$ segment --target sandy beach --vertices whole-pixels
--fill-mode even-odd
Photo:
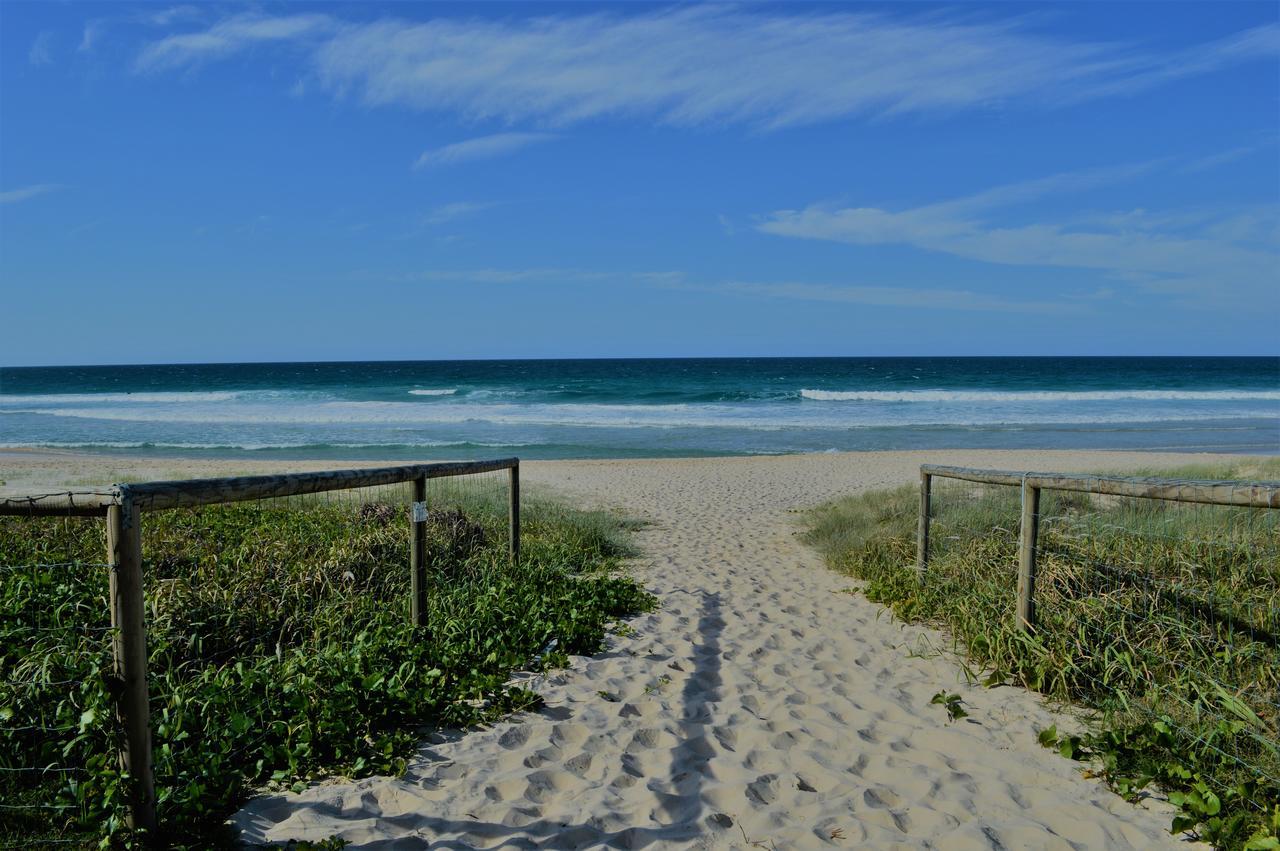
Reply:
[[[1246,849],[1280,840],[1280,480],[1280,455],[1280,17],[1276,0],[841,2],[251,2],[0,2],[0,318],[0,848],[85,847],[443,849]],[[1103,482],[1104,473],[1153,478],[1180,467],[1182,482]],[[932,472],[920,499],[921,464],[972,468]]]
[[[1132,806],[1035,741],[1039,728],[1072,723],[1028,691],[968,685],[942,633],[896,622],[797,539],[797,510],[846,494],[914,480],[922,461],[1013,469],[1114,470],[1223,460],[1221,456],[1019,451],[938,451],[858,453],[719,459],[529,462],[521,466],[526,481],[583,506],[613,508],[649,523],[636,539],[644,554],[633,569],[659,600],[657,611],[640,617],[600,655],[573,658],[570,668],[529,679],[547,706],[479,730],[438,734],[425,744],[404,777],[321,783],[300,794],[272,794],[254,799],[234,817],[235,828],[247,844],[339,836],[359,848],[661,848],[1151,848],[1187,845],[1167,832],[1172,810],[1157,799]],[[31,452],[0,453],[0,476],[7,491],[136,479],[340,466],[334,464],[164,460]],[[941,689],[960,692],[970,716],[952,724],[929,697]]]

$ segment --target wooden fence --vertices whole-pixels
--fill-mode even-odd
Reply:
[[[1021,491],[1021,515],[1019,527],[1019,563],[1017,585],[1017,611],[1019,628],[1029,632],[1035,629],[1035,593],[1037,544],[1040,516],[1040,495],[1042,490],[1072,491],[1080,493],[1214,505],[1280,509],[1280,482],[1218,481],[1063,474],[1059,473],[1021,472],[933,465],[922,465],[920,469],[920,502],[917,539],[917,572],[923,582],[928,566],[932,479],[936,477],[955,479],[978,483],[1019,487]]]
[[[141,536],[142,515],[148,511],[285,497],[413,482],[413,503],[410,518],[411,617],[416,625],[425,623],[427,582],[426,480],[509,470],[509,545],[512,562],[519,560],[520,542],[519,458],[483,461],[437,463],[290,474],[151,482],[116,486],[101,490],[0,497],[0,515],[105,517],[114,667],[122,686],[116,708],[126,742],[120,758],[124,770],[133,780],[129,798],[130,826],[154,832],[156,823],[148,690],[143,563]]]

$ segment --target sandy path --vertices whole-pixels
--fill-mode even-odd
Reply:
[[[403,779],[372,778],[255,799],[234,818],[245,842],[321,839],[335,834],[362,848],[694,847],[699,848],[1154,848],[1178,845],[1166,832],[1168,810],[1135,808],[1036,743],[1035,731],[1058,720],[1028,691],[965,686],[957,665],[930,651],[946,642],[937,632],[898,624],[861,596],[845,593],[854,583],[825,569],[817,555],[796,541],[793,510],[842,494],[915,479],[920,461],[1025,469],[1117,469],[1206,459],[1202,457],[1060,452],[905,452],[739,459],[526,463],[524,477],[587,505],[613,505],[654,524],[638,534],[646,555],[636,572],[661,601],[658,611],[633,620],[634,634],[613,638],[607,653],[574,658],[570,669],[533,681],[547,707],[468,734],[441,736],[424,748]],[[95,480],[94,459],[79,459],[73,467],[34,458],[8,472],[24,480],[55,479],[58,468]],[[929,697],[942,688],[960,692],[972,717],[951,724]]]
[[[639,536],[648,557],[638,573],[662,601],[659,610],[634,621],[635,635],[615,639],[607,653],[574,659],[572,668],[538,682],[548,708],[426,747],[403,779],[376,778],[256,799],[235,819],[246,841],[320,838],[335,834],[365,848],[775,847],[1148,848],[1178,845],[1166,832],[1169,812],[1132,807],[1036,743],[1035,731],[1055,720],[1033,695],[1018,689],[966,687],[954,663],[921,651],[944,642],[935,632],[895,623],[863,598],[843,592],[851,586],[796,540],[791,510],[844,492],[912,478],[921,457],[909,452],[874,455],[769,459],[528,464],[528,477],[590,503],[618,505],[655,523]],[[1063,469],[1100,466],[1097,454],[929,453],[940,462]],[[944,686],[962,693],[972,717],[950,725],[929,697]],[[1105,465],[1150,465],[1164,458],[1108,455]]]

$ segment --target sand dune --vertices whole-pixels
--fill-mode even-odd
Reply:
[[[967,687],[957,665],[934,652],[946,639],[933,631],[899,624],[850,589],[853,583],[825,569],[818,557],[796,540],[791,510],[858,489],[911,479],[921,459],[915,452],[860,455],[684,461],[530,463],[526,476],[587,503],[616,505],[654,524],[639,535],[647,556],[637,570],[662,603],[599,656],[574,658],[571,668],[534,681],[548,707],[481,730],[441,738],[425,746],[405,777],[320,785],[305,792],[257,798],[235,817],[243,839],[255,842],[340,836],[362,848],[692,847],[697,848],[1147,848],[1184,845],[1166,833],[1170,811],[1158,802],[1133,807],[1036,742],[1035,730],[1061,720],[1033,695],[1018,689]],[[1173,459],[1153,456],[967,452],[928,454],[939,462],[1054,468],[1147,465]],[[972,716],[952,724],[929,697],[942,687],[960,691]]]
[[[947,639],[935,631],[901,624],[851,590],[855,583],[826,569],[816,554],[796,540],[795,509],[858,490],[913,480],[922,461],[1024,469],[1116,469],[1206,459],[1186,456],[1060,452],[928,452],[659,461],[526,463],[524,478],[583,504],[614,506],[653,523],[637,535],[646,555],[635,570],[661,602],[599,656],[573,658],[571,668],[531,680],[547,707],[480,730],[437,736],[425,745],[405,776],[320,784],[300,794],[267,795],[251,801],[233,820],[244,841],[255,843],[340,836],[360,848],[823,848],[1154,848],[1186,845],[1166,833],[1172,811],[1158,801],[1132,806],[1035,741],[1038,728],[1068,722],[1027,691],[966,686],[958,665],[940,653]],[[59,470],[95,481],[106,461],[29,456],[7,465],[6,475],[24,482],[57,480]],[[951,724],[929,697],[943,687],[961,693],[971,717]],[[218,465],[201,462],[186,474],[215,475]],[[150,475],[145,465],[132,467],[134,478]]]

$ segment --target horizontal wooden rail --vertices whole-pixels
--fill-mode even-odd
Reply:
[[[116,486],[111,489],[0,497],[0,515],[105,516],[110,506],[120,505],[126,492],[137,510],[157,510],[307,494],[393,484],[414,480],[465,475],[512,469],[518,466],[518,458],[468,462],[444,462],[376,468],[362,468],[302,473],[150,482]]]
[[[1037,544],[1042,490],[1056,490],[1191,503],[1258,508],[1280,508],[1280,481],[1216,481],[1025,472],[927,465],[921,465],[921,493],[917,540],[917,573],[922,582],[927,580],[931,510],[931,482],[934,477],[958,479],[978,483],[1020,487],[1019,557],[1017,589],[1017,611],[1019,628],[1030,633],[1036,629],[1035,590],[1037,564]]]
[[[934,476],[991,484],[1036,488],[1193,503],[1262,508],[1280,508],[1280,481],[1224,481],[1179,479],[1152,477],[1129,477],[1007,471],[931,465],[921,465],[922,473]]]
[[[366,468],[291,474],[152,482],[128,486],[129,494],[136,506],[143,510],[155,510],[290,496],[394,484],[422,478],[435,478],[475,474],[513,468],[519,459],[508,458],[489,461],[437,463],[378,468]]]
[[[142,512],[382,486],[412,481],[413,487],[410,531],[411,611],[414,624],[425,624],[427,596],[426,479],[509,470],[509,545],[512,564],[519,560],[520,522],[519,460],[515,457],[486,461],[434,463],[289,474],[166,481],[116,485],[108,489],[9,496],[0,496],[0,515],[105,516],[115,674],[121,686],[115,700],[124,740],[121,756],[122,768],[132,779],[127,790],[128,824],[154,833],[156,820],[148,683],[142,539]]]
[[[0,496],[0,515],[45,516],[106,516],[109,506],[120,505],[120,495],[117,487],[105,490],[64,492],[13,496]]]
[[[925,464],[920,467],[922,475],[936,476],[990,484],[1017,486],[1021,486],[1024,474],[1019,472]]]

